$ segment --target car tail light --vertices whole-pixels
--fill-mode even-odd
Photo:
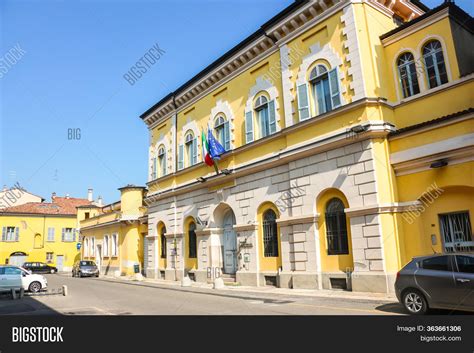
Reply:
[[[398,280],[400,276],[400,271],[398,271],[396,275],[396,279]]]

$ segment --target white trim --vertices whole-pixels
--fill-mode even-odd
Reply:
[[[234,115],[231,107],[228,101],[219,99],[216,104],[211,110],[210,116],[211,122],[210,120],[211,127],[214,131],[214,122],[219,114],[223,114],[229,123],[230,143],[230,150],[234,149],[235,141]]]
[[[433,143],[423,145],[398,152],[392,153],[390,156],[390,160],[391,164],[397,164],[412,160],[429,156],[436,154],[444,153],[448,151],[454,150],[466,147],[474,146],[474,133],[471,133]]]
[[[294,99],[292,92],[294,88],[294,86],[291,80],[293,76],[293,71],[289,69],[292,63],[291,61],[290,50],[289,46],[285,44],[280,47],[280,56],[281,76],[283,96],[283,109],[285,120],[285,127],[293,126],[293,110],[292,103]]]

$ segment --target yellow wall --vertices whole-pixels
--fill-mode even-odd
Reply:
[[[317,210],[319,214],[318,230],[319,235],[321,263],[322,271],[332,272],[333,271],[352,271],[354,267],[353,261],[352,242],[349,217],[346,217],[347,230],[349,254],[339,255],[328,255],[327,251],[328,247],[327,241],[326,230],[325,212],[327,203],[333,198],[338,197],[344,204],[345,208],[349,207],[346,196],[336,189],[328,189],[317,199]]]
[[[24,252],[28,254],[27,261],[33,261],[46,262],[46,252],[53,252],[53,260],[52,265],[56,266],[56,260],[58,255],[64,255],[63,267],[71,267],[79,258],[79,251],[76,247],[78,240],[77,234],[74,242],[63,242],[61,238],[62,236],[62,228],[76,228],[76,216],[67,217],[16,215],[2,215],[0,218],[0,230],[4,227],[19,227],[19,242],[0,242],[0,263],[4,263],[9,257],[11,253],[18,251]],[[55,230],[55,242],[47,242],[48,228],[52,226]],[[40,235],[36,245],[41,245],[35,248],[35,235]]]
[[[261,271],[278,271],[278,268],[282,266],[281,245],[280,227],[277,222],[277,227],[278,257],[265,257],[264,254],[263,229],[263,216],[266,211],[270,209],[274,211],[278,219],[280,216],[278,209],[274,204],[268,202],[263,204],[259,207],[257,212],[257,216],[259,227],[258,226],[259,256],[259,265]]]

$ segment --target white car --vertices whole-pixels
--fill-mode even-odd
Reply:
[[[47,280],[44,276],[37,274],[33,274],[25,269],[17,266],[9,265],[0,265],[0,291],[11,291],[12,288],[18,290],[22,287],[25,291],[29,291],[35,293],[47,288]]]

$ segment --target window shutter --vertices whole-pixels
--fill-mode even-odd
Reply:
[[[337,71],[337,68],[335,68],[329,72],[329,80],[331,99],[332,104],[333,108],[335,108],[341,105],[339,86]]]
[[[276,117],[275,100],[271,100],[269,103],[269,129],[270,134],[272,134],[276,132]]]
[[[19,241],[19,227],[16,227],[15,230],[15,241]]]
[[[65,228],[62,228],[62,240],[64,243],[65,239]]]
[[[302,84],[297,87],[298,101],[299,118],[301,122],[302,121],[307,119],[310,117],[309,110],[308,88],[306,83]]]
[[[2,241],[5,242],[6,240],[6,235],[7,229],[8,228],[4,227],[2,229]]]
[[[198,144],[197,137],[193,139],[192,146],[192,165],[193,165],[197,164],[198,156]]]
[[[166,153],[165,153],[162,158],[162,176],[165,176],[167,173],[167,162]]]
[[[75,242],[76,240],[76,229],[73,229],[73,234],[72,241]]]
[[[156,179],[157,162],[157,158],[155,157],[153,158],[152,167],[152,179]]]
[[[226,151],[229,151],[230,149],[230,128],[229,121],[226,121],[224,124],[224,147]]]
[[[178,146],[178,170],[180,170],[184,168],[184,146],[185,145],[181,144],[179,145]]]
[[[253,115],[252,111],[250,111],[245,113],[245,123],[246,139],[246,143],[249,143],[253,141],[254,140],[253,127]]]

